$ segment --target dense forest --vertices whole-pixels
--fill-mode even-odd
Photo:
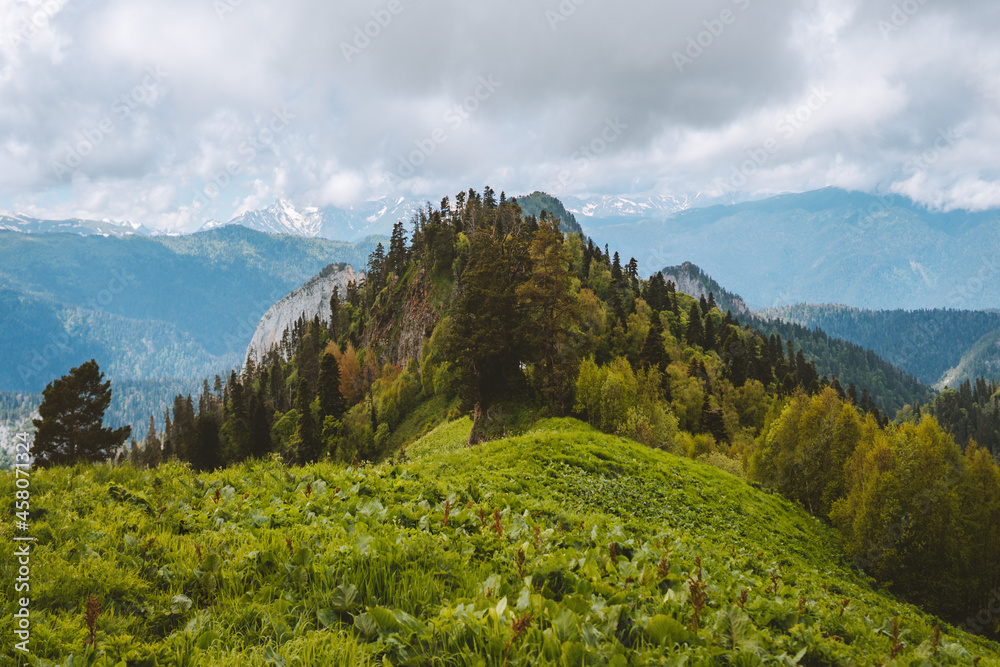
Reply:
[[[843,382],[866,388],[878,408],[890,415],[894,415],[905,406],[931,401],[934,394],[931,388],[915,377],[868,349],[835,334],[828,329],[802,324],[792,318],[780,317],[784,310],[771,310],[760,313],[750,311],[741,297],[726,290],[697,266],[688,262],[682,265],[667,268],[662,272],[684,286],[684,291],[695,296],[714,294],[723,310],[731,310],[747,323],[768,335],[778,335],[804,351],[805,359],[815,363],[820,375],[836,375]]]
[[[991,453],[996,457],[1000,457],[1000,384],[980,378],[974,383],[967,381],[961,384],[959,389],[947,389],[937,396],[932,404],[925,406],[923,410],[934,416],[943,427],[964,447],[974,442]],[[922,409],[920,404],[908,409],[900,417],[907,420],[917,420],[921,417]]]
[[[814,328],[820,328],[832,336],[839,337],[871,350],[928,384],[937,384],[948,371],[959,365],[964,354],[986,335],[1000,329],[1000,312],[957,310],[953,309],[873,311],[836,305],[796,305],[765,311],[764,315]],[[977,369],[981,376],[987,369]]]
[[[253,458],[276,456],[287,462],[307,463],[323,459],[352,463],[406,457],[405,445],[435,425],[466,412],[473,417],[469,445],[518,432],[540,416],[574,415],[609,433],[708,462],[782,493],[837,527],[854,562],[895,591],[958,624],[972,603],[985,603],[1000,581],[1000,469],[988,452],[970,440],[963,450],[930,414],[898,426],[879,411],[868,389],[818,373],[803,351],[777,333],[766,334],[719,310],[713,295],[696,299],[680,293],[660,274],[640,280],[636,265],[576,234],[563,235],[554,218],[524,216],[517,203],[487,188],[482,194],[471,190],[419,214],[410,235],[397,223],[387,249],[379,245],[369,257],[365,280],[332,297],[329,321],[300,319],[265,356],[249,360],[241,373],[204,382],[200,397],[179,395],[142,446],[133,446],[128,456],[135,464],[154,465],[168,457],[187,461],[202,471]]]

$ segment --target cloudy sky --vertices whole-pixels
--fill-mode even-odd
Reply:
[[[555,194],[766,194],[828,187],[899,192],[934,207],[979,209],[1000,206],[1000,4],[983,0],[510,0],[503,2],[384,0],[351,3],[310,0],[0,0],[0,209],[47,217],[73,216],[125,220],[181,231],[286,197],[299,205],[346,205],[388,193],[437,198],[486,183],[513,194],[541,188]]]

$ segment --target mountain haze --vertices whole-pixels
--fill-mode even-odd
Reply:
[[[609,242],[626,256],[635,256],[644,272],[687,261],[694,262],[730,288],[739,292],[754,310],[798,303],[838,303],[866,309],[899,309],[946,308],[973,310],[1000,307],[1000,218],[996,212],[935,212],[897,195],[880,196],[831,188],[737,204],[685,210],[671,215],[590,227],[582,217],[583,229],[602,245]]]

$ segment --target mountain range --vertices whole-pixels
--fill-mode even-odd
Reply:
[[[693,208],[664,216],[653,216],[638,220],[580,218],[584,229],[601,245],[610,244],[626,257],[635,256],[643,274],[687,261],[696,263],[727,287],[741,294],[751,308],[760,309],[803,303],[836,303],[873,310],[940,308],[974,310],[1000,307],[1000,216],[997,211],[933,211],[897,195],[882,196],[829,188],[822,190],[730,205]]]
[[[269,235],[234,225],[181,237],[128,235],[30,234],[0,231],[0,337],[4,342],[4,353],[0,357],[0,392],[39,392],[52,380],[93,357],[113,382],[114,400],[109,415],[113,421],[140,425],[177,393],[192,391],[191,383],[240,366],[258,320],[276,302],[330,264],[344,262],[361,267],[381,237],[373,237],[354,244],[289,236]]]

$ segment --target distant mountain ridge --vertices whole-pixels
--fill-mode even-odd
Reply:
[[[655,219],[592,222],[580,217],[585,230],[599,245],[612,244],[625,256],[634,255],[644,273],[690,260],[741,295],[751,308],[759,310],[798,303],[838,303],[873,310],[946,308],[976,310],[1000,307],[1000,211],[932,211],[901,196],[868,194],[828,188],[812,192],[786,195],[761,200],[689,209]]]
[[[113,236],[118,237],[135,235],[144,236],[152,236],[161,233],[141,225],[125,222],[99,221],[79,219],[75,218],[62,220],[45,220],[18,214],[0,213],[0,231],[12,231],[30,234],[53,233],[68,233],[86,236],[91,235]]]
[[[987,341],[1000,337],[1000,312],[959,310],[871,311],[839,305],[796,304],[763,311],[762,316],[799,324],[808,328],[818,327],[830,334],[873,350],[889,361],[936,388],[955,387],[963,381],[981,376],[1000,380],[1000,349]]]
[[[759,330],[766,336],[779,336],[785,341],[802,350],[807,360],[814,362],[820,375],[836,375],[845,388],[850,383],[869,389],[877,407],[892,416],[907,404],[926,403],[933,400],[934,393],[931,387],[907,371],[898,367],[868,348],[819,328],[783,320],[767,313],[757,313],[750,310],[740,296],[727,290],[698,266],[689,261],[679,266],[667,267],[661,271],[666,281],[673,282],[679,292],[698,298],[712,294],[721,311],[730,311],[743,324]]]
[[[267,208],[244,212],[225,222],[207,221],[199,231],[203,231],[231,225],[239,225],[259,232],[343,241],[357,241],[372,235],[388,235],[397,221],[407,222],[423,207],[421,203],[398,195],[383,197],[347,207],[337,207],[331,206],[298,208],[288,200],[280,199]]]
[[[40,392],[48,382],[94,357],[112,381],[114,402],[109,413],[116,425],[129,422],[141,433],[149,416],[176,393],[191,391],[191,381],[238,367],[259,319],[274,303],[330,264],[341,261],[362,267],[381,237],[370,238],[355,244],[290,236],[269,235],[236,225],[185,236],[115,236],[0,232],[0,340],[4,340],[0,364],[0,392]]]
[[[683,195],[648,195],[644,196],[606,195],[583,198],[568,196],[561,199],[569,211],[584,218],[649,218],[662,217],[693,208],[720,202],[703,194],[699,193],[693,196]]]

